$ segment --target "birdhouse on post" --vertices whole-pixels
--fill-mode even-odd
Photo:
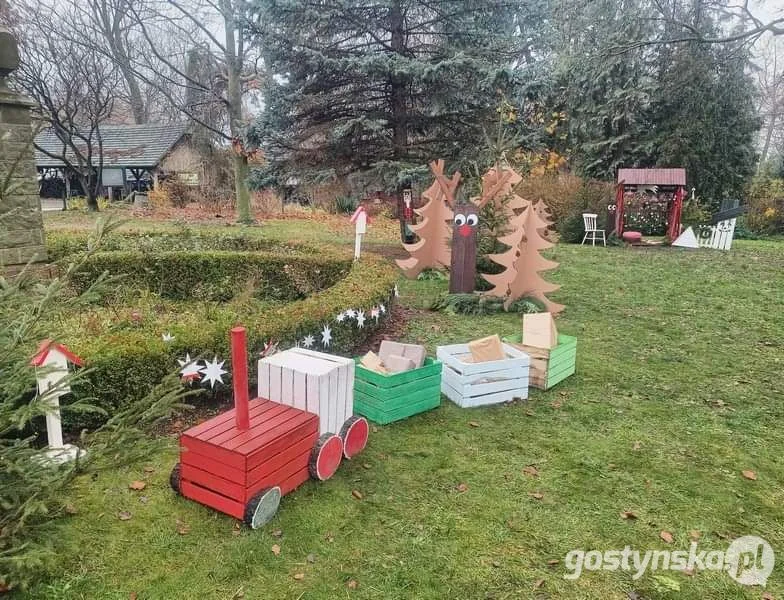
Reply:
[[[83,360],[63,345],[47,339],[41,343],[36,353],[31,360],[31,366],[35,367],[38,390],[39,395],[46,398],[53,408],[46,415],[47,436],[49,449],[47,453],[48,458],[57,463],[67,462],[74,459],[79,455],[80,449],[73,445],[63,443],[61,419],[58,398],[70,392],[70,387],[64,380],[68,374],[69,363],[78,366],[83,366]]]
[[[359,206],[351,217],[350,222],[355,224],[355,248],[354,259],[358,260],[360,256],[360,250],[362,237],[366,232],[368,220],[367,210],[363,206]]]

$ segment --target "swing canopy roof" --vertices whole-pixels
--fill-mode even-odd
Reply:
[[[617,183],[628,185],[647,185],[670,186],[686,186],[686,170],[683,168],[654,168],[648,169],[626,168],[622,168],[618,170]]]

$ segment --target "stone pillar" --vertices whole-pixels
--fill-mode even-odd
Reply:
[[[33,132],[30,113],[32,102],[7,88],[6,77],[20,64],[16,41],[9,32],[0,29],[0,267],[25,264],[31,261],[43,261],[47,259],[34,153],[32,142]],[[9,172],[11,176],[5,185]]]

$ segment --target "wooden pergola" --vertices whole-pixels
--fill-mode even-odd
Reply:
[[[682,207],[686,192],[686,171],[682,168],[652,168],[648,169],[620,168],[617,177],[616,200],[615,233],[618,237],[622,236],[624,229],[625,195],[629,193],[636,193],[641,189],[655,189],[655,195],[672,194],[672,199],[668,201],[667,220],[667,237],[673,241],[680,233]]]

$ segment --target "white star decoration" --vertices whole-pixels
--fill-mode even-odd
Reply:
[[[304,348],[311,348],[315,342],[315,337],[312,335],[308,335],[303,338],[302,344]]]
[[[349,319],[354,318],[356,315],[354,310],[352,309],[347,309],[345,312],[345,316]]]
[[[169,343],[173,341],[176,337],[169,333],[171,332],[167,332],[163,334],[162,333],[162,338],[165,343]]]
[[[210,387],[213,388],[216,382],[223,384],[222,375],[228,373],[222,368],[225,362],[226,361],[217,362],[217,356],[215,356],[212,362],[205,361],[205,366],[198,371],[204,375],[203,380],[210,383]]]
[[[377,323],[380,316],[380,309],[376,307],[374,307],[371,311],[371,317],[375,319]]]
[[[189,353],[187,353],[185,359],[178,359],[179,366],[183,367],[180,371],[181,375],[184,380],[191,381],[200,379],[200,368],[198,362],[191,359]]]
[[[331,328],[327,325],[325,325],[321,333],[323,345],[326,347],[330,345],[332,338]]]
[[[357,324],[359,328],[363,328],[366,318],[364,314],[364,311],[360,310],[359,309],[356,316],[357,320]]]
[[[342,323],[346,318],[346,314],[342,312],[337,315],[335,320],[339,323]]]
[[[386,309],[383,303],[379,305],[379,310],[381,314],[382,314],[386,313]]]

